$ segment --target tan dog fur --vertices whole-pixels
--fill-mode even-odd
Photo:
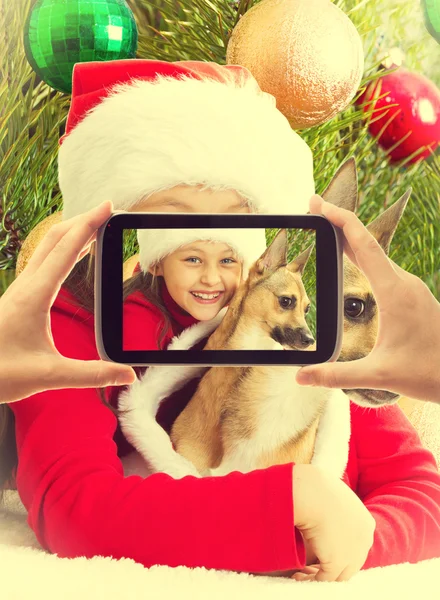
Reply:
[[[200,473],[210,470],[211,474],[221,475],[233,470],[246,471],[290,462],[310,463],[320,416],[330,391],[322,388],[304,388],[295,392],[301,396],[282,406],[283,399],[295,385],[295,367],[257,367],[217,367],[209,369],[203,377],[194,396],[176,420],[171,431],[171,439],[177,452],[192,462]],[[252,268],[246,281],[241,284],[222,323],[210,337],[206,349],[270,348],[273,343],[266,325],[274,311],[272,289],[278,281],[286,285],[288,267],[282,267],[282,251],[278,242],[278,260],[276,245],[268,250]],[[344,334],[340,361],[353,360],[365,356],[373,348],[377,334],[378,320],[377,309],[369,283],[361,271],[344,256]],[[356,212],[358,198],[356,168],[352,158],[340,168],[323,195],[326,201]],[[409,197],[408,192],[367,227],[387,253],[392,239]],[[305,265],[306,252],[295,260],[303,263],[301,269],[293,262],[290,268],[291,279],[289,293],[295,293],[299,297],[297,320],[304,322],[304,313],[308,300],[300,276]],[[344,390],[355,403],[375,407],[375,399],[394,403],[399,397],[386,391],[356,390]],[[284,418],[289,420],[292,403],[301,404],[307,415],[300,410],[291,423],[291,436],[277,437],[277,427],[285,427]],[[268,430],[257,450],[252,461],[243,449],[262,434],[264,427]],[[272,403],[272,413],[265,423],[261,418],[273,393],[279,394],[281,404]],[[242,346],[249,337],[255,342],[253,346]],[[266,438],[271,436],[274,442],[268,444]],[[260,290],[255,294],[255,284]]]
[[[232,448],[237,440],[249,439],[258,427],[257,416],[261,393],[274,373],[274,367],[217,367],[207,372],[200,383],[195,395],[174,425],[172,432],[172,440],[178,452],[194,463],[199,472],[219,467],[228,447]],[[237,292],[221,324],[210,337],[205,349],[249,349],[260,348],[275,349],[281,346],[270,337],[270,330],[277,325],[298,327],[311,336],[304,317],[306,310],[310,303],[300,277],[311,253],[312,246],[286,266],[286,236],[283,229],[261,258],[251,269],[247,279]],[[297,433],[274,452],[263,452],[256,462],[256,468],[262,468],[278,462],[288,462],[293,456],[297,462],[310,462],[313,452],[315,434],[324,398],[316,403],[307,420]],[[284,310],[278,305],[277,295],[285,297],[296,294],[298,301],[293,310]],[[293,341],[288,347],[300,349]],[[259,339],[255,329],[262,332]],[[307,348],[314,348],[314,343]]]

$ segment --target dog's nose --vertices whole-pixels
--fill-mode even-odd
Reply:
[[[271,337],[280,344],[284,346],[288,346],[292,349],[305,349],[314,343],[315,341],[308,329],[301,327],[294,328],[288,327],[282,329],[277,325],[271,332]]]
[[[300,334],[300,341],[302,346],[307,347],[313,344],[315,340],[314,339],[307,331],[303,330],[302,330]]]

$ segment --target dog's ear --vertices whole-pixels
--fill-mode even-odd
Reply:
[[[393,237],[406,206],[412,191],[410,187],[402,197],[370,223],[366,226],[369,231],[376,239],[387,255],[389,253],[390,245]]]
[[[309,259],[315,244],[313,243],[304,251],[299,255],[292,260],[287,266],[287,267],[291,272],[296,273],[303,274],[305,267]]]
[[[355,212],[357,211],[358,203],[358,183],[355,157],[351,157],[339,167],[336,173],[326,189],[321,195],[324,200],[339,207]]]
[[[271,271],[287,264],[287,233],[286,229],[281,229],[266,250],[257,261],[256,268],[257,273],[261,274],[267,270]]]

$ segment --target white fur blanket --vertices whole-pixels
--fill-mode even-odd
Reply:
[[[335,583],[298,582],[281,578],[262,577],[201,569],[155,567],[148,569],[130,559],[117,560],[100,557],[89,560],[84,558],[62,559],[43,551],[26,522],[26,512],[15,491],[6,491],[5,506],[0,508],[0,600],[152,600],[158,598],[162,600],[248,600],[322,600],[431,600],[439,597],[440,559],[422,562],[414,565],[406,564],[363,571],[347,582]],[[434,453],[440,465],[440,406],[406,400],[404,410],[421,436],[422,442]]]
[[[426,561],[413,565],[406,564],[369,570],[361,572],[348,582],[342,583],[297,582],[281,578],[257,577],[249,575],[199,569],[156,567],[148,569],[130,559],[116,560],[100,557],[89,560],[84,558],[62,559],[43,551],[26,523],[26,513],[16,492],[8,491],[6,495],[5,507],[0,510],[0,598],[7,600],[122,600],[153,599],[176,600],[259,599],[276,600],[317,599],[334,600],[355,599],[382,600],[393,598],[400,600],[437,598],[440,574],[440,559]]]

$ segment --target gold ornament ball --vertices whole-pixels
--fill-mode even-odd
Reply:
[[[346,14],[328,0],[263,0],[243,15],[233,31],[227,49],[227,64],[244,66],[252,73],[263,91],[272,94],[276,99],[278,108],[287,118],[294,129],[304,129],[326,122],[348,106],[358,90],[362,78],[364,63],[362,42],[357,30]]]
[[[62,221],[62,212],[58,211],[46,218],[33,228],[24,241],[17,258],[16,269],[16,277],[23,271],[39,244],[48,232],[50,228],[58,223]]]
[[[15,275],[18,276],[24,270],[36,249],[51,228],[62,221],[62,212],[58,210],[58,212],[51,214],[32,229],[24,241],[17,258],[16,270]],[[123,280],[125,281],[131,277],[136,266],[139,261],[139,255],[137,254],[128,259],[123,266]]]

